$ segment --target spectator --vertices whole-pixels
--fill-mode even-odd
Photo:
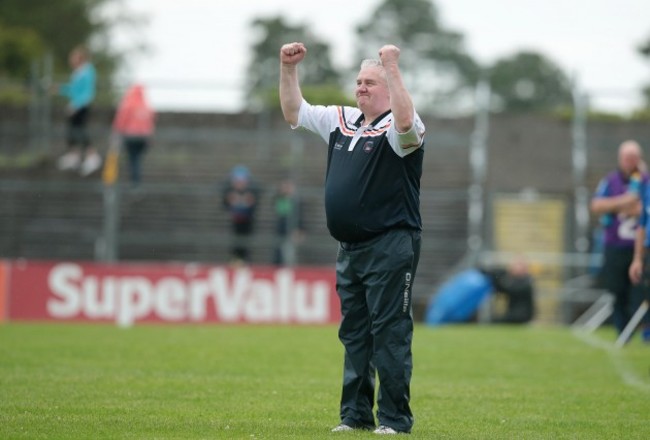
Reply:
[[[534,282],[530,274],[529,265],[523,257],[517,257],[505,269],[501,268],[493,269],[480,269],[484,274],[488,276],[496,292],[505,296],[507,303],[506,311],[502,315],[493,317],[491,322],[498,323],[510,323],[517,324],[528,323],[533,319],[535,311],[534,302]]]
[[[419,206],[419,193],[424,151],[424,126],[414,107],[411,96],[404,84],[399,66],[400,49],[393,45],[385,45],[378,51],[379,59],[362,61],[356,79],[357,107],[310,105],[303,97],[299,83],[298,66],[305,58],[308,49],[301,43],[284,44],[280,51],[280,101],[285,120],[294,128],[300,127],[318,135],[328,147],[328,157],[325,181],[325,210],[329,232],[339,243],[336,265],[336,287],[340,299],[342,319],[339,329],[339,338],[345,349],[343,379],[339,413],[340,423],[332,432],[373,429],[378,435],[410,433],[414,420],[410,405],[410,384],[413,366],[412,355],[413,320],[411,290],[419,260],[422,224]],[[378,428],[373,415],[376,374],[379,379],[377,406]]]
[[[641,210],[640,190],[647,184],[648,176],[643,171],[642,152],[638,142],[627,140],[620,145],[618,151],[618,167],[601,180],[591,202],[591,212],[599,217],[604,229],[604,260],[601,272],[601,282],[604,288],[614,295],[613,324],[620,335],[631,317],[631,302],[634,287],[629,276],[629,269],[633,259],[634,251],[635,231]]]
[[[645,185],[642,192],[642,208],[638,227],[636,233],[634,249],[634,256],[631,264],[629,268],[629,275],[632,282],[639,286],[635,296],[632,300],[633,305],[632,309],[636,310],[643,300],[650,301],[650,251],[650,234],[647,232],[650,225],[650,185]],[[641,334],[644,342],[650,343],[650,313],[647,312],[641,322],[642,330]]]
[[[69,57],[69,63],[72,70],[70,81],[58,87],[58,93],[68,98],[67,113],[67,139],[68,151],[59,158],[58,165],[61,170],[78,170],[82,176],[90,175],[101,167],[102,160],[95,148],[91,147],[91,142],[88,130],[88,122],[90,117],[91,105],[95,97],[96,87],[96,72],[87,50],[83,46],[78,46],[71,51]]]
[[[232,170],[229,179],[224,188],[222,196],[223,205],[229,212],[233,236],[233,242],[231,250],[231,255],[234,263],[246,263],[250,261],[250,238],[253,233],[256,209],[258,205],[259,197],[259,191],[252,181],[249,169],[242,165],[237,165]]]
[[[128,89],[118,107],[113,123],[114,142],[120,142],[128,155],[130,181],[133,187],[137,188],[141,182],[142,158],[149,147],[154,130],[155,114],[146,100],[144,87],[140,85],[134,85]]]
[[[296,188],[294,182],[290,179],[286,179],[280,183],[279,188],[274,200],[274,206],[276,218],[276,232],[277,240],[273,263],[281,266],[294,264],[295,260],[295,245],[302,240],[304,232],[302,210],[302,203],[296,193]]]

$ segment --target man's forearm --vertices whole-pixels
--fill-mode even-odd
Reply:
[[[638,259],[639,261],[643,261],[645,250],[645,244],[646,232],[644,227],[639,226],[636,231],[634,247],[634,260]]]
[[[281,64],[280,77],[279,93],[282,110],[285,120],[294,126],[298,124],[298,116],[301,104],[303,99],[299,84],[298,77],[297,66]]]
[[[400,70],[397,64],[390,64],[384,66],[387,78],[390,95],[391,110],[396,124],[397,131],[403,133],[409,130],[413,126],[414,120],[414,109],[412,99],[403,82]]]
[[[610,213],[617,213],[626,208],[634,205],[639,200],[638,196],[632,193],[625,193],[617,196],[605,197],[599,197],[592,200],[591,205],[591,210],[593,213],[598,215]]]

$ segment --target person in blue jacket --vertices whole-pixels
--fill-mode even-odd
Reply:
[[[68,151],[58,160],[58,165],[61,170],[79,170],[81,175],[86,176],[99,169],[102,161],[100,156],[95,149],[91,147],[91,142],[88,130],[88,123],[91,109],[91,105],[94,100],[96,92],[96,71],[90,60],[89,54],[86,48],[82,46],[78,46],[71,51],[69,57],[69,62],[72,72],[69,81],[58,86],[58,93],[68,99],[67,112],[67,139]]]
[[[650,185],[647,184],[641,187],[641,194],[642,208],[638,226],[637,225],[634,247],[634,252],[632,262],[629,267],[629,275],[631,282],[640,286],[640,292],[633,300],[633,305],[637,307],[642,300],[650,301],[650,251],[650,236],[647,232],[650,222]],[[647,313],[642,322],[642,338],[645,342],[650,343],[650,314]]]

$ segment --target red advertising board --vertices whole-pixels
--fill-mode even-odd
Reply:
[[[0,260],[0,323],[6,319],[7,285],[7,269],[8,265],[7,262]]]
[[[285,323],[290,324],[316,324],[337,323],[340,318],[339,302],[335,290],[335,274],[332,268],[291,268],[243,267],[237,268],[191,264],[104,264],[84,262],[11,261],[5,263],[4,270],[0,269],[0,282],[5,278],[5,316],[7,320],[72,321],[113,322],[124,327],[143,322],[174,323],[225,323],[248,324]]]

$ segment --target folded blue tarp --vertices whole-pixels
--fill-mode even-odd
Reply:
[[[455,275],[443,284],[431,299],[426,311],[425,320],[426,324],[435,325],[449,323],[466,322],[475,314],[484,300],[490,296],[494,289],[491,281],[488,276],[476,269],[469,269]]]

